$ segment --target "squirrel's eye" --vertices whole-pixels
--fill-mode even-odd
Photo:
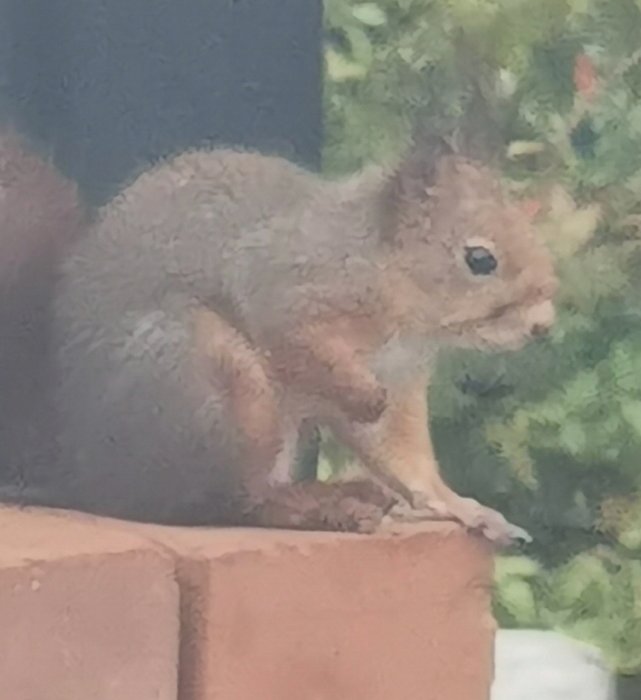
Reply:
[[[495,257],[487,248],[481,246],[465,247],[465,261],[471,271],[475,275],[490,275],[496,268],[498,263]]]

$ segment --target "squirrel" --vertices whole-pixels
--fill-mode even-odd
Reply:
[[[19,466],[13,457],[28,444],[33,444],[34,412],[44,411],[46,384],[50,376],[49,359],[50,303],[53,293],[56,262],[87,222],[88,210],[84,207],[76,184],[63,176],[49,160],[41,156],[30,143],[11,126],[5,123],[0,128],[0,319],[2,338],[0,345],[0,480],[20,481]]]
[[[70,246],[59,269],[53,304],[52,352],[56,377],[52,391],[56,439],[47,458],[29,471],[20,490],[2,489],[0,500],[80,510],[126,519],[180,525],[218,524],[370,532],[401,503],[416,517],[451,519],[499,544],[528,536],[496,511],[455,493],[441,477],[428,432],[428,390],[431,360],[440,346],[517,349],[552,326],[557,283],[552,258],[518,207],[507,199],[491,169],[447,147],[444,141],[425,139],[391,165],[373,165],[343,178],[326,178],[278,156],[220,147],[179,153],[143,171],[100,210],[88,230]],[[293,481],[292,462],[301,421],[325,426],[357,456],[372,477],[346,482]]]

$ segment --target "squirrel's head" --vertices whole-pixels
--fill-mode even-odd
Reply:
[[[551,255],[536,233],[524,212],[514,203],[507,200],[497,177],[486,167],[453,152],[440,141],[437,147],[416,149],[394,169],[388,181],[387,210],[391,213],[386,228],[387,244],[392,246],[395,259],[404,271],[426,295],[427,317],[439,325],[433,330],[447,342],[463,345],[518,348],[532,337],[545,334],[553,323],[555,315],[553,303],[557,282]]]

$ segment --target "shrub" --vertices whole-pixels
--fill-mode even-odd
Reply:
[[[442,0],[325,0],[327,33],[325,102],[327,133],[324,168],[330,173],[347,172],[396,152],[407,142],[411,117],[418,114],[443,133],[462,127],[496,148],[507,183],[529,203],[556,256],[562,284],[558,325],[549,339],[517,354],[485,355],[457,350],[441,356],[432,388],[432,425],[438,457],[450,481],[459,491],[472,493],[529,529],[536,539],[524,556],[502,557],[497,564],[496,612],[502,625],[553,628],[599,645],[622,673],[641,672],[641,411],[641,42],[641,3],[631,0]],[[337,470],[347,458],[326,439],[322,466]]]

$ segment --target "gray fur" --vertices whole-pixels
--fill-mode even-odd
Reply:
[[[370,226],[365,207],[352,209],[337,196],[335,183],[324,183],[286,161],[227,151],[186,153],[143,174],[104,208],[90,233],[77,242],[62,268],[54,305],[54,347],[58,380],[54,395],[57,442],[43,461],[45,474],[33,474],[34,482],[46,482],[46,498],[33,496],[37,501],[129,518],[167,522],[201,522],[234,520],[235,500],[242,487],[242,474],[228,466],[239,461],[234,427],[226,418],[224,397],[216,394],[194,368],[190,312],[195,305],[215,299],[237,326],[254,339],[267,332],[276,319],[295,314],[296,285],[319,288],[319,298],[342,300],[335,292],[328,294],[328,281],[338,291],[335,265],[337,240],[344,257],[344,286],[357,281],[359,264],[370,274],[371,262],[361,255],[370,244],[357,235],[350,242],[348,222],[355,221],[354,231]],[[314,217],[314,209],[324,209],[326,216]]]
[[[521,345],[536,325],[546,326],[552,319],[553,268],[547,253],[517,215],[504,205],[494,180],[482,169],[456,158],[417,170],[411,160],[392,170],[373,168],[339,181],[326,181],[284,160],[225,150],[185,153],[142,174],[102,210],[88,234],[76,242],[61,269],[53,309],[55,377],[49,426],[37,432],[56,438],[37,447],[23,500],[131,518],[171,523],[244,523],[250,510],[255,524],[367,531],[375,526],[392,500],[367,486],[328,488],[325,483],[302,489],[288,484],[284,454],[295,451],[286,439],[280,461],[275,453],[258,466],[262,492],[255,491],[256,459],[247,459],[247,446],[233,422],[225,386],[202,367],[193,311],[209,308],[225,319],[259,354],[274,350],[269,365],[276,371],[299,340],[295,333],[321,319],[359,319],[361,328],[377,328],[376,340],[352,350],[374,371],[373,388],[367,379],[354,389],[360,380],[356,372],[325,396],[312,381],[310,389],[277,386],[281,408],[296,430],[298,420],[354,422],[365,398],[366,421],[376,421],[385,407],[385,394],[425,378],[424,364],[439,343]],[[479,243],[495,250],[500,262],[497,274],[478,280],[463,262],[465,247]],[[318,368],[303,342],[303,372],[331,382],[333,369]]]

